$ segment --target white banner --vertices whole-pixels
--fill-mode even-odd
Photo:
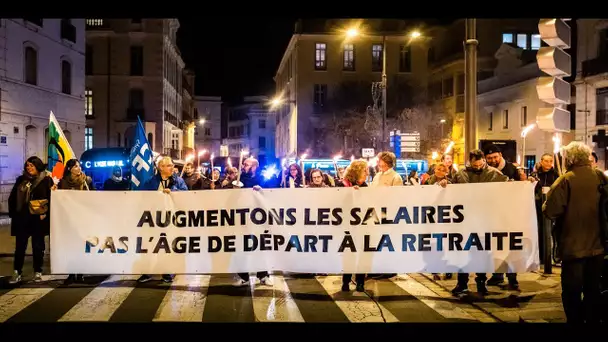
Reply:
[[[51,269],[54,274],[80,273],[89,274],[195,274],[250,272],[266,270],[312,273],[525,272],[539,269],[537,225],[532,182],[509,182],[438,186],[362,188],[276,189],[239,189],[164,193],[143,191],[117,192],[53,191],[51,201]]]

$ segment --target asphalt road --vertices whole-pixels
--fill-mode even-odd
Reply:
[[[113,322],[141,322],[164,321],[195,322],[482,322],[521,321],[526,315],[525,307],[536,296],[544,302],[530,307],[536,314],[552,318],[544,321],[564,321],[558,296],[554,296],[555,284],[544,279],[531,281],[532,275],[520,281],[524,293],[519,295],[509,294],[497,288],[486,298],[476,298],[474,294],[467,299],[453,297],[449,292],[453,284],[431,281],[429,275],[403,274],[388,280],[367,280],[365,293],[355,292],[351,283],[351,292],[341,292],[341,275],[308,277],[284,274],[273,275],[273,286],[254,284],[244,287],[233,287],[234,275],[178,275],[172,285],[155,280],[144,284],[135,282],[139,275],[87,276],[85,284],[62,285],[66,276],[45,275],[42,283],[32,283],[31,257],[27,257],[24,272],[25,283],[18,287],[8,286],[8,277],[0,278],[0,322],[108,321]],[[12,257],[0,258],[0,275],[10,275],[12,268]],[[541,304],[547,308],[544,314],[537,313]],[[534,292],[525,293],[525,287],[534,288]],[[47,255],[44,270],[49,271]]]

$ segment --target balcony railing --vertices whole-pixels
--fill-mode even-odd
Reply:
[[[582,62],[582,73],[583,77],[588,77],[608,72],[608,56],[601,56],[595,59],[587,60]]]
[[[169,148],[165,148],[163,154],[172,158],[172,159],[176,159],[181,160],[182,151],[177,149]]]
[[[73,43],[77,42],[76,41],[76,29],[74,25],[73,25],[68,21],[62,20],[61,23],[61,38],[69,41]]]
[[[608,125],[608,110],[602,109],[604,110],[597,110],[596,113],[596,125]]]
[[[145,110],[142,108],[127,108],[127,119],[136,121],[138,116],[141,120],[142,122],[145,121]]]
[[[86,29],[89,30],[102,30],[107,29],[110,27],[105,19],[86,19]]]

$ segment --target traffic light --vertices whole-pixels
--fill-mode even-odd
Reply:
[[[570,112],[563,107],[571,103],[571,85],[562,79],[571,75],[571,56],[563,50],[569,49],[571,41],[571,30],[565,19],[554,19],[541,19],[538,26],[541,39],[548,45],[540,48],[537,53],[537,60],[539,69],[550,76],[539,77],[536,88],[540,100],[552,105],[546,108],[540,108],[537,114],[537,125],[541,130],[553,132],[570,132]]]

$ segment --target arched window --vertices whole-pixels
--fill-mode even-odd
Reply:
[[[71,64],[70,62],[66,60],[62,60],[61,65],[62,87],[62,92],[65,94],[71,94],[71,85],[72,81],[71,76],[72,75],[71,71]]]
[[[26,83],[34,85],[37,85],[37,70],[38,54],[35,48],[30,46],[26,46],[24,50],[24,78]]]

